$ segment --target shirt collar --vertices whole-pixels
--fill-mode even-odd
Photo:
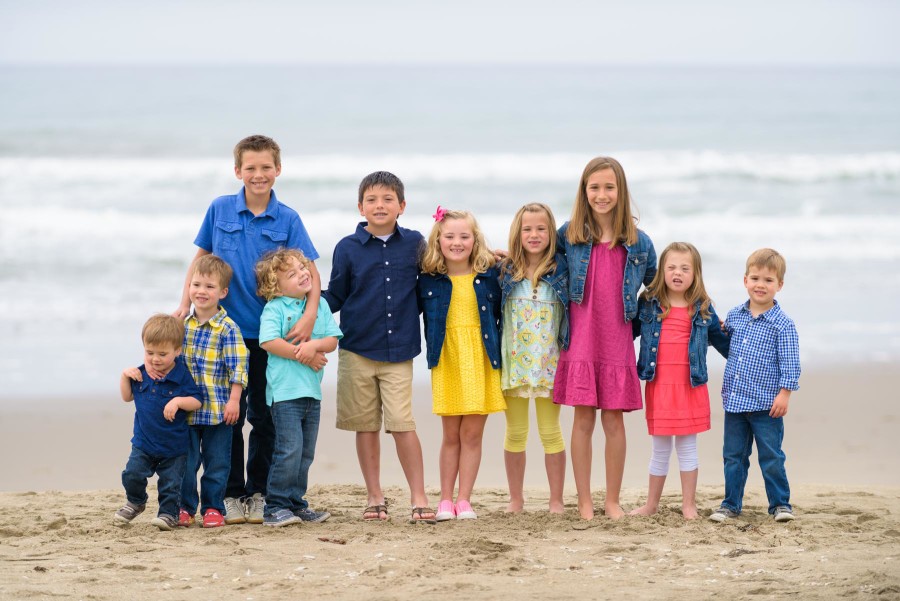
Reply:
[[[371,239],[379,239],[365,229],[368,224],[365,220],[358,223],[358,225],[355,234],[360,243],[364,245]],[[403,237],[400,226],[396,226],[392,234],[391,239],[396,236]]]
[[[219,305],[218,307],[218,311],[215,315],[210,318],[208,322],[210,325],[217,326],[221,325],[222,321],[226,318],[227,314],[225,309]],[[197,318],[194,309],[188,318],[194,321],[197,325],[201,325]]]
[[[279,302],[286,306],[292,307],[299,302],[301,306],[305,308],[305,305],[307,301],[307,298],[299,299],[291,297],[285,296],[279,296],[274,298],[271,302]]]
[[[768,321],[774,321],[781,315],[781,310],[778,301],[773,299],[774,306],[766,311],[755,317],[755,319],[764,319]],[[750,314],[749,304],[749,300],[743,304],[743,310]]]
[[[274,188],[270,192],[270,198],[265,210],[255,217],[261,217],[266,216],[277,219],[279,210],[279,204]],[[246,201],[245,188],[243,186],[237,194],[236,203],[237,212],[249,211]]]
[[[180,372],[185,366],[183,360],[183,356],[176,357],[175,362],[171,370],[158,380],[155,382],[163,382],[167,381],[172,382],[176,382],[180,381]],[[148,384],[151,382],[148,376]],[[146,366],[142,366],[146,370]]]

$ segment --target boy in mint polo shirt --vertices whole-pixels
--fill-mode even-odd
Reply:
[[[256,268],[259,294],[268,300],[261,317],[259,344],[269,355],[267,375],[271,413],[275,428],[275,443],[272,466],[269,474],[263,524],[267,526],[282,526],[303,522],[321,522],[331,517],[329,513],[312,510],[305,497],[308,486],[308,474],[313,461],[320,419],[321,391],[325,354],[334,351],[342,335],[326,303],[320,303],[310,340],[295,345],[286,340],[287,335],[304,313],[312,283],[308,260],[297,250],[284,249],[265,255]]]
[[[235,270],[229,293],[220,303],[239,327],[249,352],[248,385],[241,399],[239,417],[233,429],[230,472],[225,495],[225,523],[262,523],[264,502],[275,436],[272,420],[265,398],[267,353],[259,347],[259,322],[265,301],[256,294],[255,264],[265,253],[281,248],[300,249],[310,262],[311,285],[305,312],[286,335],[287,340],[297,342],[309,339],[316,317],[320,292],[319,274],[313,262],[318,255],[297,212],[279,201],[272,187],[281,170],[280,148],[273,139],[255,134],[242,140],[234,148],[234,172],[244,185],[238,194],[218,197],[211,203],[195,240],[198,250],[194,259],[212,253],[225,260]],[[184,319],[190,312],[189,286],[194,267],[193,261],[187,272],[181,303],[173,315]],[[245,419],[251,423],[245,482],[243,426]]]

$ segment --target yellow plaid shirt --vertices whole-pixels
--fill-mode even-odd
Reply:
[[[224,407],[230,397],[231,385],[236,383],[246,388],[248,380],[248,359],[249,353],[238,326],[227,315],[226,311],[220,307],[218,313],[205,323],[201,324],[192,312],[185,320],[185,333],[183,347],[183,356],[196,384],[201,390],[203,397],[203,407],[188,414],[188,425],[217,425],[223,422]]]

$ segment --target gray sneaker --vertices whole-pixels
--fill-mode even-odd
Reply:
[[[122,525],[130,523],[134,518],[145,510],[145,505],[143,504],[138,505],[127,501],[125,505],[114,513],[114,520],[117,524]]]
[[[721,507],[716,510],[709,516],[709,520],[714,522],[721,523],[729,519],[737,518],[739,514],[725,507]]]
[[[158,527],[162,531],[170,531],[175,529],[178,525],[178,521],[172,516],[165,514],[161,514],[151,520],[151,524]]]
[[[256,493],[245,501],[246,511],[246,522],[253,524],[262,524],[264,521],[264,517],[265,497],[259,493]]]
[[[225,513],[225,523],[229,525],[238,524],[242,524],[246,522],[244,506],[240,499],[232,497],[227,497],[224,499]]]
[[[286,526],[291,524],[302,523],[303,520],[288,509],[278,509],[272,514],[264,517],[263,525],[267,526],[278,527]]]
[[[791,508],[784,506],[779,506],[775,508],[774,514],[774,518],[775,522],[787,522],[792,521],[796,519],[793,513]]]
[[[325,521],[332,516],[330,512],[324,511],[320,512],[307,508],[300,510],[294,510],[293,513],[303,521],[313,523],[320,523]]]

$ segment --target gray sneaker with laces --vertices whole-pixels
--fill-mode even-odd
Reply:
[[[308,508],[300,510],[295,510],[293,513],[303,521],[311,523],[320,523],[325,521],[332,516],[329,512],[325,511],[319,512]]]
[[[253,524],[262,524],[264,520],[265,497],[259,493],[255,493],[253,496],[246,499],[246,522]]]
[[[161,514],[151,520],[151,524],[158,527],[162,531],[170,531],[175,529],[178,525],[178,521],[172,516],[165,514]]]
[[[720,507],[709,516],[709,520],[719,523],[723,522],[729,519],[737,518],[739,514],[727,508],[723,507]]]
[[[227,497],[224,499],[225,513],[224,520],[227,525],[241,524],[246,523],[246,519],[244,506],[240,499],[233,497]]]
[[[125,505],[114,513],[114,520],[117,524],[122,525],[130,523],[138,515],[143,512],[145,508],[145,504],[135,504],[127,501]]]
[[[278,509],[273,513],[265,517],[263,524],[266,526],[280,527],[289,525],[302,523],[302,519],[287,509]]]
[[[775,508],[774,514],[774,518],[775,522],[787,522],[792,521],[796,519],[793,513],[791,508],[784,506],[779,506]]]

